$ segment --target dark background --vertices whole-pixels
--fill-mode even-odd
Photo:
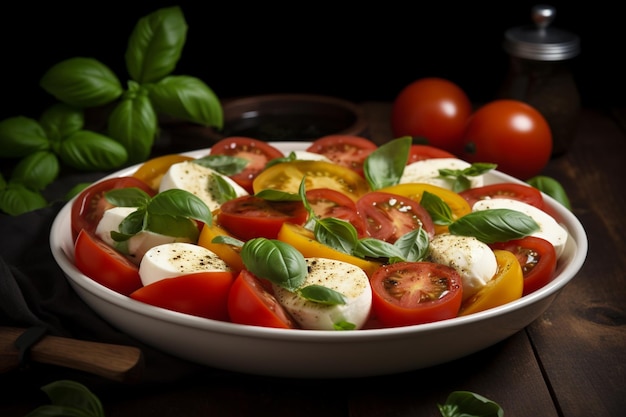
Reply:
[[[180,5],[189,27],[182,56],[174,74],[199,76],[221,98],[270,93],[312,93],[336,96],[359,102],[373,100],[392,101],[404,86],[421,77],[436,76],[447,78],[459,84],[474,102],[485,102],[494,97],[508,66],[507,57],[501,46],[505,29],[530,23],[530,9],[536,2],[514,1],[500,2],[495,6],[479,2],[454,3],[443,1],[434,4],[422,2],[398,5],[394,2],[356,3],[290,2],[287,6],[255,1],[252,6],[236,2],[221,3],[196,1],[106,2],[23,2],[1,5],[0,45],[2,61],[0,65],[1,94],[0,118],[18,115],[35,117],[54,100],[37,85],[40,78],[51,66],[67,58],[82,56],[95,58],[110,67],[124,83],[127,78],[123,56],[130,33],[140,18],[162,7]],[[585,107],[626,106],[624,47],[626,39],[622,14],[607,2],[551,2],[558,9],[554,26],[580,35],[582,52],[571,64]]]

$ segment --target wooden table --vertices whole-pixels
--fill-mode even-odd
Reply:
[[[589,254],[583,269],[539,319],[523,330],[503,342],[472,355],[443,365],[398,375],[346,380],[307,380],[268,378],[207,369],[175,382],[127,385],[92,379],[86,381],[103,402],[107,416],[294,416],[339,417],[440,416],[437,405],[443,403],[450,391],[465,390],[480,394],[500,404],[508,416],[572,417],[577,416],[614,417],[626,411],[626,256],[626,209],[624,179],[626,156],[626,111],[607,112],[585,109],[582,115],[577,139],[567,154],[551,161],[544,173],[558,179],[568,192],[575,213],[587,230],[589,241]],[[26,383],[19,377],[9,391],[0,392],[0,416],[22,416],[41,400],[36,392],[24,392]],[[388,122],[389,107],[388,103],[364,103],[363,107],[370,123],[368,135],[378,142],[391,138]],[[45,381],[45,376],[36,374],[30,376]]]

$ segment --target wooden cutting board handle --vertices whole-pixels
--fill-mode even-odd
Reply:
[[[31,361],[70,368],[83,371],[121,382],[135,382],[140,379],[144,364],[142,351],[135,347],[86,341],[48,335],[44,335],[30,347],[27,353],[27,359]],[[20,351],[15,345],[16,341],[27,329],[8,327],[0,327],[0,373],[16,368],[20,365],[21,357]]]

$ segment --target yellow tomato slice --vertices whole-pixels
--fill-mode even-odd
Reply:
[[[315,240],[313,233],[301,226],[288,223],[284,223],[279,232],[277,239],[290,244],[303,254],[304,257],[318,257],[332,259],[347,262],[361,268],[370,276],[379,268],[381,264],[377,262],[365,260],[334,249]]]
[[[298,193],[301,181],[306,175],[306,191],[321,188],[330,188],[341,192],[355,201],[362,195],[370,189],[366,180],[357,173],[349,168],[324,161],[304,160],[297,160],[273,165],[260,173],[253,182],[253,189],[255,194],[264,189],[273,189],[293,193]]]
[[[465,301],[461,307],[459,315],[462,316],[471,314],[500,306],[518,299],[522,296],[523,286],[523,273],[517,257],[513,253],[503,250],[494,250],[498,266],[498,269],[494,278],[476,294]]]
[[[423,183],[406,183],[387,187],[379,190],[404,196],[416,201],[419,203],[424,192],[426,191],[439,197],[448,205],[452,213],[453,220],[455,220],[471,212],[471,208],[467,201],[457,193],[448,189],[434,185]],[[448,232],[448,225],[435,225],[435,234]]]
[[[158,191],[161,180],[163,176],[169,168],[173,164],[193,159],[192,157],[175,154],[169,154],[150,159],[142,164],[132,176],[140,179],[150,186],[153,190]]]
[[[203,225],[198,241],[198,245],[207,248],[215,253],[236,273],[240,272],[244,267],[244,265],[239,251],[230,245],[221,243],[216,243],[212,242],[215,237],[222,236],[227,236],[232,237],[227,231],[218,226],[214,223],[211,225]]]

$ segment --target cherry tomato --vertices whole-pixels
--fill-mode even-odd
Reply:
[[[94,232],[103,215],[104,211],[113,207],[104,197],[105,193],[113,189],[122,188],[136,187],[146,192],[151,196],[155,195],[155,191],[147,184],[138,178],[130,177],[116,177],[97,182],[86,188],[77,196],[72,205],[71,212],[71,226],[74,240],[82,228]]]
[[[292,329],[297,328],[296,323],[270,292],[264,286],[258,278],[248,271],[243,269],[236,278],[230,290],[228,298],[228,310],[230,319],[233,323],[266,327]]]
[[[142,286],[138,266],[94,235],[86,229],[81,229],[75,242],[74,253],[76,267],[85,275],[102,285],[112,290],[124,295],[128,295]]]
[[[306,191],[318,188],[328,188],[336,190],[348,196],[355,201],[363,194],[370,189],[366,180],[360,175],[349,168],[328,162],[307,160],[298,160],[276,164],[266,169],[258,175],[253,184],[255,194],[264,189],[274,189],[297,194],[302,180],[306,176]]]
[[[139,301],[159,307],[178,312],[211,319],[225,321],[229,320],[227,305],[228,294],[235,277],[232,272],[224,271],[210,271],[189,274],[160,280],[138,289],[130,294],[129,297]]]
[[[325,188],[319,188],[306,191],[306,197],[307,201],[316,215],[321,218],[333,217],[350,222],[355,228],[359,237],[364,237],[366,234],[366,227],[363,218],[358,214],[355,202],[345,195],[336,190]]]
[[[257,237],[264,237],[270,239],[275,239],[283,223],[291,223],[303,225],[309,215],[301,201],[271,201],[251,195],[246,195],[228,201],[222,204],[216,219],[218,225],[236,237],[242,240],[247,240]]]
[[[536,188],[526,185],[514,183],[497,183],[469,189],[460,192],[459,195],[465,199],[471,207],[479,200],[498,198],[506,198],[518,200],[526,203],[543,210],[544,208],[544,201],[541,192]]]
[[[449,319],[457,316],[462,302],[462,280],[458,272],[449,266],[428,262],[401,262],[383,266],[372,275],[371,281],[373,297],[372,302],[373,314],[380,323],[387,327],[407,326]]]
[[[492,101],[476,110],[469,120],[463,136],[464,145],[462,158],[470,162],[485,162],[497,164],[497,169],[512,176],[525,180],[539,174],[549,161],[552,150],[552,133],[546,120],[540,112],[533,107],[521,101],[506,99]]]
[[[516,300],[522,296],[523,290],[523,273],[519,262],[514,254],[508,251],[495,249],[494,252],[498,266],[497,274],[489,282],[474,295],[469,298],[462,303],[459,315],[463,316],[497,307]]]
[[[132,176],[141,180],[151,187],[155,192],[158,191],[161,180],[163,176],[169,168],[173,164],[193,159],[192,157],[178,154],[169,154],[150,159],[139,166],[139,168],[132,175]]]
[[[455,155],[447,151],[430,145],[418,144],[414,144],[410,146],[409,157],[407,163],[408,164],[422,160],[437,158],[456,158]]]
[[[363,176],[363,167],[364,161],[369,154],[377,149],[377,145],[368,139],[359,136],[349,135],[328,135],[315,140],[306,150],[309,152],[317,153],[325,156],[338,165],[344,166],[353,170]]]
[[[204,224],[200,232],[197,244],[206,248],[217,254],[231,269],[237,273],[243,269],[244,265],[240,254],[240,250],[228,244],[213,242],[213,239],[219,236],[227,236],[231,237],[233,236],[214,222],[210,225]]]
[[[265,167],[270,160],[284,156],[283,152],[266,142],[253,138],[237,136],[224,138],[211,146],[210,155],[229,155],[247,159],[249,162],[245,169],[238,173],[230,177],[250,193],[252,193],[252,184],[254,179]]]
[[[529,294],[539,289],[548,283],[554,278],[557,262],[557,256],[554,246],[549,242],[541,238],[530,236],[524,238],[491,244],[492,249],[497,249],[506,250],[513,253],[517,258],[522,268],[524,280],[523,289],[523,295]]]
[[[461,154],[463,146],[463,133],[466,123],[472,112],[472,106],[468,96],[458,85],[446,79],[429,77],[417,80],[403,88],[393,102],[391,117],[392,131],[395,137],[408,136],[427,138],[428,144],[457,155]]]
[[[359,213],[365,221],[367,230],[369,236],[392,243],[405,234],[420,227],[431,237],[434,235],[434,225],[432,219],[426,210],[416,201],[400,195],[379,191],[372,191],[362,196],[356,203],[357,209]]]

